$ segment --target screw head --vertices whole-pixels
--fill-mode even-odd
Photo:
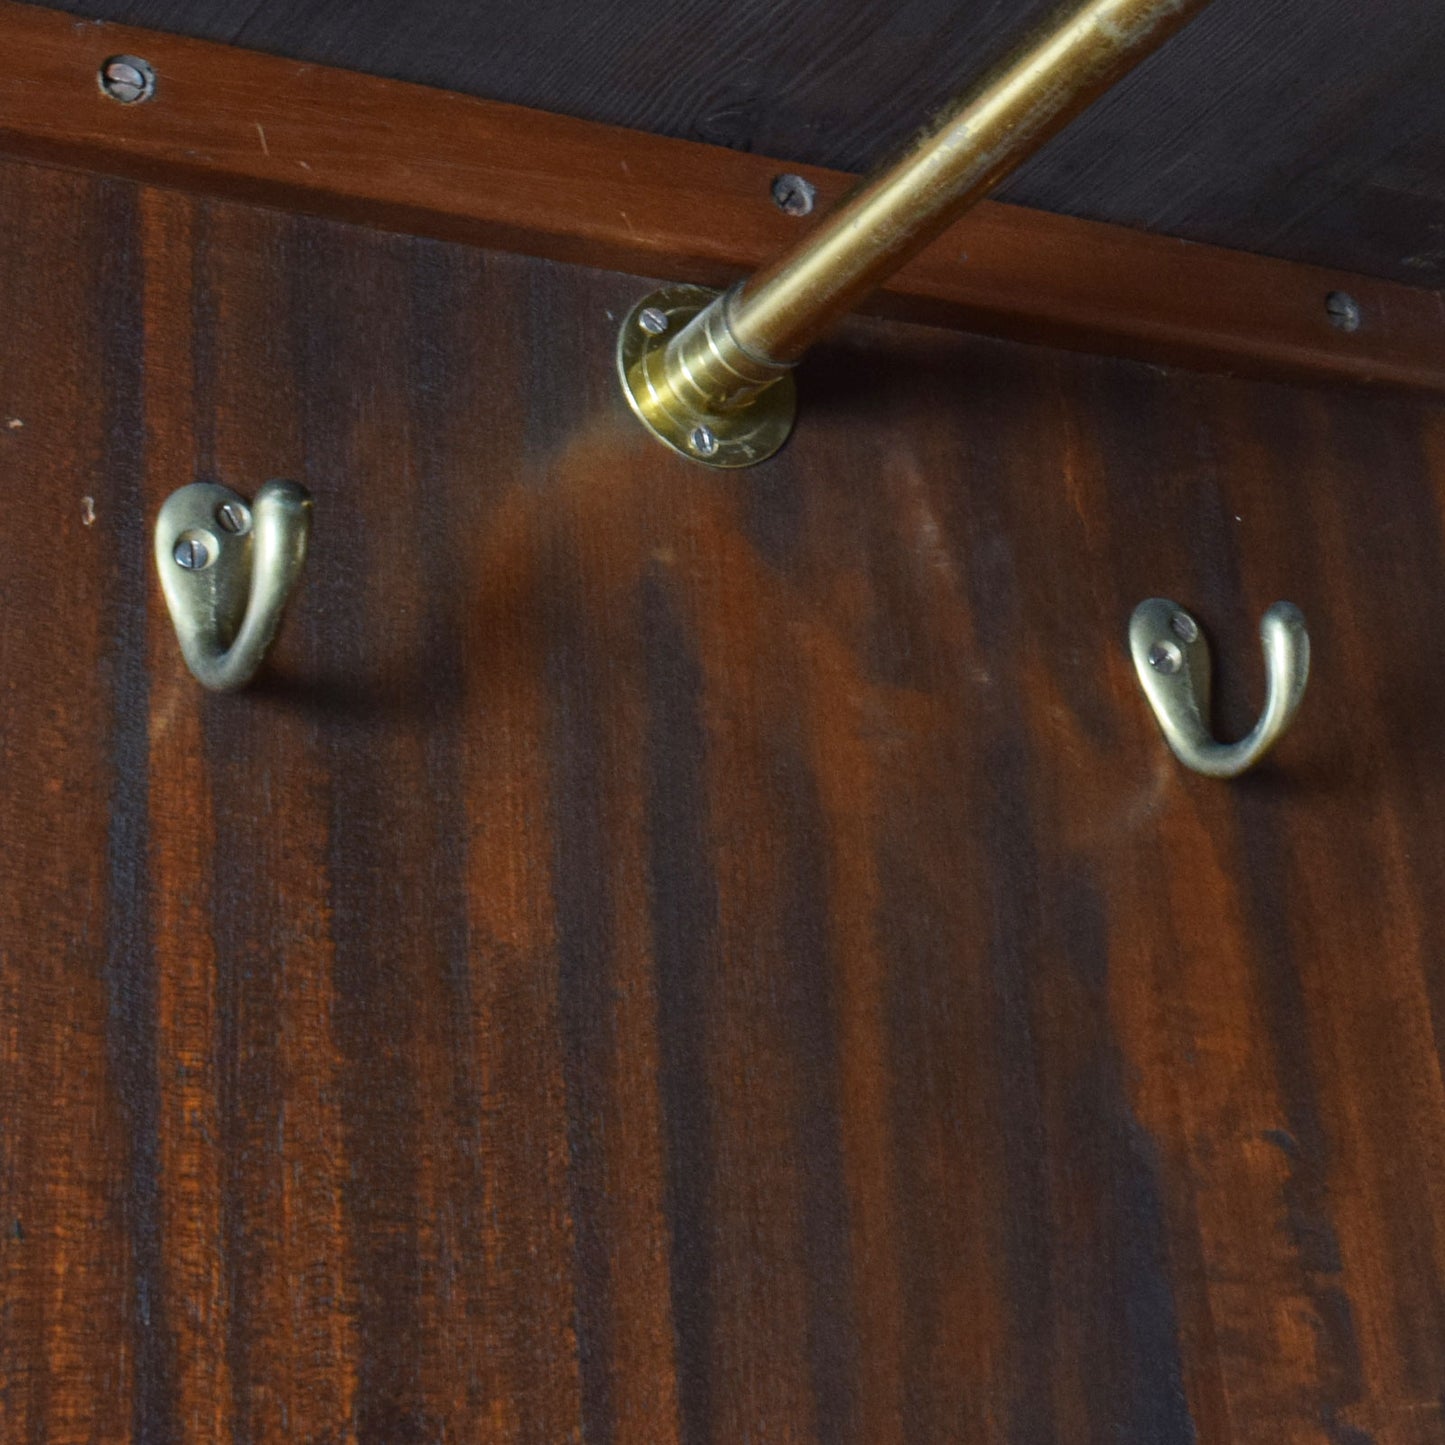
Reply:
[[[1191,644],[1199,638],[1199,628],[1194,619],[1184,612],[1176,612],[1171,619],[1171,629],[1177,638],[1187,644]]]
[[[803,177],[792,173],[778,175],[772,182],[771,193],[775,205],[787,214],[800,217],[810,215],[816,204],[816,187]]]
[[[249,511],[244,505],[236,502],[225,502],[217,509],[216,518],[220,526],[228,533],[239,535],[249,530],[251,519]]]
[[[101,66],[98,77],[101,90],[105,95],[123,104],[133,104],[147,100],[155,93],[156,79],[153,69],[144,59],[129,55],[119,55],[108,58]]]
[[[1326,311],[1332,324],[1339,330],[1349,333],[1357,332],[1362,325],[1363,313],[1358,301],[1348,293],[1341,291],[1330,292],[1326,299]]]
[[[1148,653],[1148,663],[1157,671],[1165,675],[1177,675],[1183,666],[1183,655],[1179,647],[1171,642],[1161,642],[1155,644]]]
[[[663,335],[669,328],[669,319],[665,312],[656,307],[647,307],[639,314],[638,321],[641,328],[650,335]]]
[[[711,429],[705,426],[699,426],[694,428],[689,437],[689,443],[693,451],[702,457],[711,457],[719,450],[719,441]]]
[[[176,563],[185,570],[200,570],[205,568],[210,560],[210,554],[205,542],[196,536],[186,535],[178,540],[173,553]]]

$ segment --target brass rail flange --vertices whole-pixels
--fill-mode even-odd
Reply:
[[[788,439],[796,414],[796,393],[790,369],[760,363],[737,346],[727,329],[727,312],[717,292],[697,286],[678,284],[661,288],[638,303],[624,321],[617,343],[617,366],[624,394],[634,413],[654,436],[681,454],[719,468],[744,468],[771,457]],[[722,386],[707,377],[725,377]]]
[[[643,301],[626,319],[618,347],[619,372],[628,403],[652,433],[680,453],[712,466],[743,467],[772,456],[785,441],[795,411],[790,369],[819,334],[868,295],[1105,91],[1207,6],[1212,0],[1077,0],[942,114],[900,161],[864,182],[796,245],[750,279],[719,297],[695,287],[669,287]]]

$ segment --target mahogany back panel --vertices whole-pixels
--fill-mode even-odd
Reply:
[[[11,164],[0,174],[0,1245],[0,1437],[9,1442],[470,1442],[1178,1445],[1427,1445],[1445,1436],[1445,754],[1441,616],[1445,409],[1425,400],[1203,377],[877,321],[855,321],[805,366],[800,429],[776,464],[715,475],[660,450],[623,413],[610,371],[615,324],[645,282]],[[208,697],[184,673],[150,567],[150,525],[165,494],[200,476],[252,490],[284,474],[317,494],[312,560],[268,674],[244,695]],[[1304,607],[1316,642],[1312,695],[1274,761],[1234,786],[1191,777],[1166,754],[1123,645],[1133,605],[1157,593],[1188,602],[1216,640],[1220,732],[1243,732],[1261,695],[1256,619],[1279,596]]]

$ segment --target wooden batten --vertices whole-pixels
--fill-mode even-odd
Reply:
[[[27,5],[0,3],[7,61],[0,75],[0,154],[445,239],[671,279],[721,284],[757,266],[795,238],[801,224],[772,205],[770,183],[781,170],[794,170],[816,183],[823,206],[844,194],[851,176],[134,28],[92,22]],[[882,313],[1004,337],[1206,369],[1445,391],[1445,297],[1442,293],[996,203],[984,203],[894,278],[870,308]],[[159,77],[154,99],[127,107],[104,96],[95,80],[102,61],[120,52],[144,56]],[[1325,298],[1336,291],[1353,296],[1364,322],[1356,332],[1341,330],[1328,315]]]

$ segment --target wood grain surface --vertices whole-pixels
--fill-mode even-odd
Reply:
[[[1050,12],[1057,0],[735,0],[723,11],[707,0],[630,0],[625,4],[522,0],[350,0],[345,6],[301,0],[62,0],[58,8],[658,133],[848,170],[869,169]],[[1445,12],[1437,0],[1218,0],[1198,22],[1008,184],[1006,197],[1025,205],[1427,286],[1445,286]]]
[[[793,164],[147,31],[75,21],[57,12],[0,0],[0,153],[438,238],[709,285],[726,285],[792,246],[807,223],[780,213],[769,196],[773,179]],[[893,277],[870,305],[885,314],[1023,340],[1216,370],[1408,387],[1445,393],[1445,297],[1442,293],[986,202]],[[159,77],[153,100],[129,107],[104,97],[95,79],[104,60],[118,52],[143,55]],[[1363,324],[1347,333],[1331,322],[1326,299],[1338,290],[1356,299]],[[847,194],[854,177],[808,169],[823,208]]]
[[[1439,667],[1445,408],[1421,399],[1224,380],[860,319],[806,363],[800,429],[777,462],[743,475],[712,475],[656,447],[621,409],[610,370],[615,322],[646,282],[71,174],[0,166],[0,845],[0,1438],[7,1442],[539,1442],[1114,1445],[1437,1445],[1445,1431],[1445,969],[1445,672]],[[283,474],[317,494],[312,560],[267,676],[242,696],[207,697],[184,672],[150,567],[150,524],[167,493],[200,476],[252,490]],[[1303,606],[1316,644],[1311,697],[1271,764],[1234,786],[1185,775],[1165,752],[1123,645],[1130,610],[1153,593],[1189,603],[1218,644],[1220,733],[1244,731],[1261,696],[1256,618],[1278,596]]]

